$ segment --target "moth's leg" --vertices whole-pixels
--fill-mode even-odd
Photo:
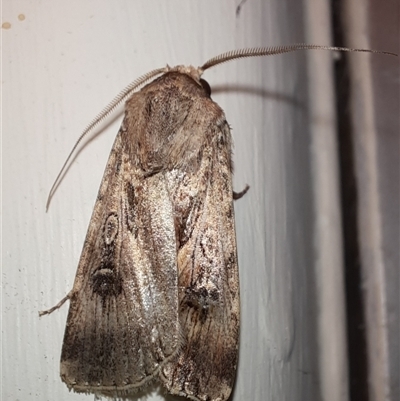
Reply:
[[[246,185],[246,186],[242,191],[238,192],[233,191],[233,199],[235,200],[239,199],[245,195],[249,189],[249,185]]]
[[[42,315],[50,314],[57,309],[59,309],[71,296],[71,292],[70,292],[58,303],[53,307],[47,310],[43,311],[39,311],[39,317],[44,316]]]

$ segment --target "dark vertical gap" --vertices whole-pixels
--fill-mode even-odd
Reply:
[[[354,148],[351,119],[350,90],[350,79],[346,54],[336,62],[335,71],[336,109],[338,125],[339,162],[340,168],[341,201],[343,234],[345,293],[346,297],[347,332],[348,352],[349,384],[350,401],[369,401],[368,384],[368,369],[365,308],[362,285],[362,277],[357,218],[358,198]],[[332,20],[334,44],[338,46],[345,46],[341,17],[341,0],[332,0]]]

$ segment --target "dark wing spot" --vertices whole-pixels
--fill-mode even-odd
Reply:
[[[117,162],[115,165],[115,175],[118,176],[120,172],[122,162],[119,158]]]
[[[97,294],[104,298],[113,296],[116,297],[121,293],[122,289],[122,279],[119,273],[113,270],[107,268],[103,268],[95,272],[92,278],[92,283],[93,291]]]
[[[131,182],[128,182],[125,187],[127,199],[128,201],[129,207],[133,209],[134,208],[135,200],[135,191],[134,187]]]
[[[190,307],[200,310],[207,310],[211,306],[218,304],[220,301],[220,293],[217,288],[212,288],[208,289],[204,287],[195,287],[193,286],[185,289],[186,296],[185,297],[185,303]]]
[[[136,203],[139,201],[136,197],[135,188],[130,181],[125,186],[125,190],[127,202],[127,206],[124,214],[126,221],[126,225],[129,231],[137,238],[138,232],[137,225],[135,222],[135,217],[137,213],[137,209],[138,207]]]

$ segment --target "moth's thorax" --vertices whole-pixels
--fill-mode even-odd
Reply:
[[[225,116],[222,110],[212,99],[200,80],[198,71],[192,67],[179,66],[171,69],[144,87],[127,101],[123,129],[126,140],[124,145],[130,158],[139,169],[147,176],[156,171],[176,169],[185,166],[186,170],[192,173],[200,168],[201,155],[205,147],[219,137],[218,134],[223,130],[224,142],[230,144],[230,139],[229,131],[224,130],[226,123]],[[225,147],[230,157],[230,145]]]
[[[167,66],[167,71],[170,72],[177,72],[188,75],[197,82],[200,83],[200,78],[203,72],[200,68],[191,66],[177,65],[179,66],[171,67]]]

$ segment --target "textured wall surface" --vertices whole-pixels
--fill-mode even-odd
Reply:
[[[121,120],[117,118],[79,152],[60,185],[46,215],[45,202],[51,185],[80,132],[124,86],[146,72],[166,65],[189,64],[198,65],[217,54],[238,48],[303,42],[329,44],[329,21],[323,1],[269,0],[247,0],[236,14],[238,1],[134,0],[108,1],[15,0],[3,4],[3,75],[2,136],[3,188],[2,400],[87,400],[93,397],[70,393],[59,377],[59,358],[68,306],[39,320],[38,311],[53,306],[71,289],[87,227],[106,161]],[[325,52],[310,55],[303,52],[282,56],[235,61],[208,71],[204,77],[213,89],[213,99],[221,105],[233,130],[235,171],[234,186],[239,191],[248,183],[251,189],[246,196],[235,203],[242,304],[240,361],[233,400],[341,401],[346,399],[347,374],[344,362],[342,270],[339,233],[336,153],[329,65],[333,55]],[[149,399],[164,399],[156,390]],[[326,187],[322,193],[318,189],[322,182]],[[309,76],[319,81],[309,83]]]

